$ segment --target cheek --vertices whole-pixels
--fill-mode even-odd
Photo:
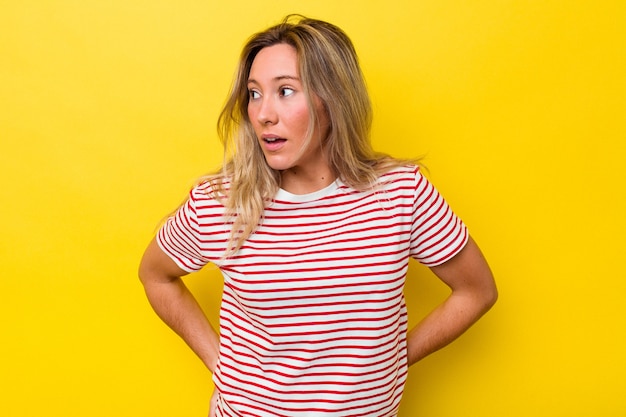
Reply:
[[[251,126],[257,136],[260,132],[260,128],[261,130],[263,128],[258,120],[258,114],[255,110],[253,106],[248,106],[247,111],[248,124]]]
[[[307,131],[310,122],[308,110],[306,108],[300,109],[291,113],[289,119],[291,123],[294,127],[297,127],[300,131],[305,132]]]
[[[251,106],[249,104],[247,107],[247,114],[248,118],[251,123],[254,123],[255,118],[254,116],[254,112]]]

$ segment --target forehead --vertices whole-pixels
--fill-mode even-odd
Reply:
[[[299,74],[298,67],[298,60],[295,48],[287,44],[282,43],[263,48],[259,51],[253,60],[249,75],[249,79],[259,81],[262,79],[273,79],[277,77],[289,77],[298,78]]]

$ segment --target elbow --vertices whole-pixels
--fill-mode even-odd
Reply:
[[[145,287],[148,282],[149,282],[148,275],[149,275],[144,264],[143,259],[139,266],[137,273],[138,278],[142,285]]]
[[[489,309],[494,306],[499,296],[498,292],[496,288],[494,288],[490,297],[487,304],[487,309]]]
[[[483,309],[485,313],[492,308],[495,304],[499,297],[499,293],[496,285],[495,286],[495,282],[483,291],[482,297]]]

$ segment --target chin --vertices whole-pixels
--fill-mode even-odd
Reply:
[[[266,162],[270,168],[276,171],[284,171],[289,169],[293,167],[293,164],[289,163],[285,161],[278,161],[266,158]]]

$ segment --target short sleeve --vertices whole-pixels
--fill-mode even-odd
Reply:
[[[467,229],[463,222],[455,214],[444,199],[430,182],[417,169],[415,179],[415,197],[413,206],[410,255],[423,264],[430,267],[442,264],[456,255],[465,245],[469,238]]]
[[[192,272],[200,270],[209,261],[202,256],[200,245],[201,236],[196,205],[196,190],[192,190],[187,200],[177,211],[174,215],[170,217],[160,229],[157,235],[157,242],[159,246],[179,267],[188,272]]]

